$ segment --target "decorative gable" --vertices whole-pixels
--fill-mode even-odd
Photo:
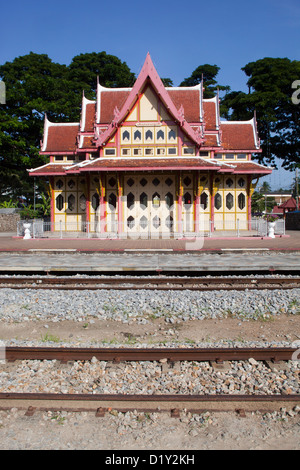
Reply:
[[[116,127],[120,126],[128,116],[133,114],[134,105],[139,103],[141,116],[137,116],[137,120],[144,121],[158,121],[158,100],[163,104],[167,113],[182,129],[196,145],[200,146],[203,142],[203,137],[200,132],[195,132],[185,119],[183,107],[178,110],[173,102],[156,71],[148,52],[145,62],[139,75],[124,104],[121,109],[115,109],[113,119],[106,130],[96,136],[97,141],[96,145],[101,148],[106,144]]]
[[[246,122],[220,121],[219,96],[209,99],[203,99],[203,83],[190,87],[165,87],[156,70],[148,53],[143,66],[132,88],[106,88],[97,83],[97,101],[87,100],[83,93],[80,123],[50,123],[45,116],[44,138],[41,147],[41,154],[51,155],[52,161],[71,161],[67,155],[73,154],[77,157],[72,160],[80,162],[78,167],[85,166],[102,156],[115,158],[125,156],[161,157],[168,156],[196,156],[220,159],[246,159],[248,154],[260,152],[260,145],[257,133],[256,118]],[[224,153],[232,153],[232,157],[221,155]],[[233,156],[239,153],[244,155]]]

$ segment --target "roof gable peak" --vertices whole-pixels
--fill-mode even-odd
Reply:
[[[185,131],[191,139],[195,141],[199,146],[203,141],[202,136],[198,133],[196,133],[186,121],[182,112],[182,109],[178,110],[174,104],[169,94],[157,72],[152,60],[149,52],[148,51],[145,61],[133,87],[130,91],[128,96],[122,108],[114,113],[114,117],[107,130],[98,136],[97,143],[100,146],[104,145],[107,141],[116,127],[120,125],[125,119],[132,109],[137,99],[144,89],[146,84],[150,83],[153,88],[163,103],[167,110]]]

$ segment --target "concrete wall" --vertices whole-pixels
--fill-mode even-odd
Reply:
[[[20,220],[20,216],[19,212],[15,209],[0,209],[0,232],[17,232],[17,224]]]
[[[300,211],[296,211],[298,212],[291,212],[286,214],[286,230],[300,230]]]

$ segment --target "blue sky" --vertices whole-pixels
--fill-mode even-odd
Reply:
[[[238,0],[217,0],[213,2],[198,0],[165,2],[154,0],[148,3],[134,0],[130,2],[116,0],[111,2],[100,0],[53,0],[49,2],[42,2],[34,0],[17,0],[13,2],[2,2],[0,8],[0,64],[31,52],[45,53],[55,62],[69,64],[74,56],[81,53],[105,51],[109,54],[116,55],[129,66],[132,72],[138,74],[144,62],[147,52],[149,52],[160,76],[171,78],[175,86],[192,73],[197,66],[206,63],[219,65],[220,69],[218,80],[220,84],[229,85],[232,90],[247,91],[246,76],[240,69],[249,62],[266,57],[286,57],[300,61],[300,0],[253,0],[249,3]],[[278,182],[280,186],[288,185],[293,176],[288,172],[281,173],[273,171],[273,176],[268,177],[272,186]]]

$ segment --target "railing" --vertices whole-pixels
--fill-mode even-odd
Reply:
[[[251,229],[255,231],[256,231],[258,236],[268,236],[268,222],[262,218],[252,218],[251,223]],[[274,231],[275,235],[285,235],[285,219],[282,218],[277,220],[276,219]]]
[[[268,222],[261,218],[252,218],[251,222],[236,220],[231,221],[225,220],[218,221],[206,220],[199,221],[197,226],[199,230],[179,231],[177,223],[168,223],[165,231],[159,227],[151,229],[150,225],[139,230],[134,230],[135,226],[134,222],[124,224],[117,221],[112,221],[108,223],[78,221],[76,222],[46,222],[40,219],[35,219],[27,221],[19,221],[17,227],[17,236],[27,238],[95,238],[108,239],[112,238],[125,239],[166,239],[175,238],[228,237],[235,237],[256,236],[263,237],[268,236]],[[275,235],[285,235],[285,219],[278,219],[275,225]],[[27,224],[27,237],[26,234],[24,224]]]

